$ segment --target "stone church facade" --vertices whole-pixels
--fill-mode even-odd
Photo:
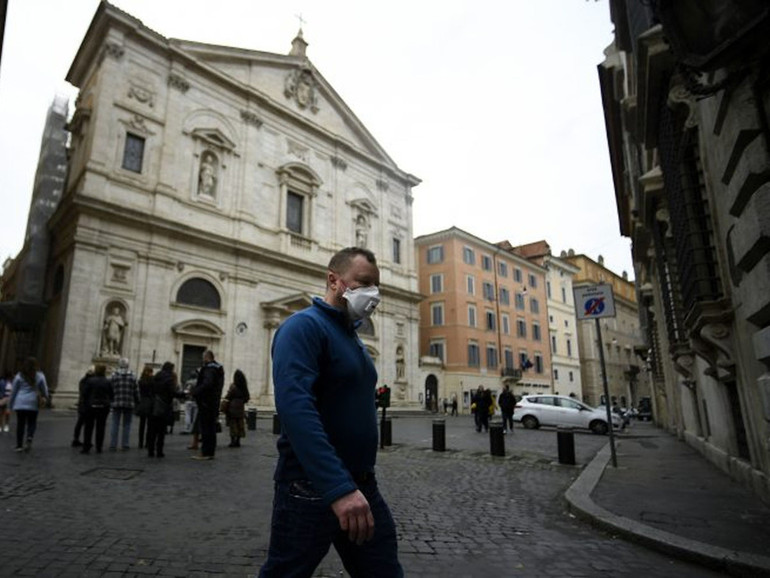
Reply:
[[[46,282],[47,308],[37,352],[59,399],[74,398],[84,369],[97,362],[114,366],[119,356],[127,356],[134,370],[171,360],[184,381],[205,348],[212,348],[230,376],[237,367],[246,373],[254,402],[267,408],[274,405],[269,350],[275,329],[290,314],[309,305],[312,295],[323,295],[326,265],[335,251],[355,244],[375,251],[381,271],[382,304],[360,335],[375,361],[381,382],[391,385],[394,405],[417,403],[418,295],[412,238],[412,188],[421,182],[394,163],[305,55],[307,45],[299,31],[288,56],[165,38],[104,1],[99,7],[66,79],[80,90],[70,125],[71,138],[67,184],[61,201],[49,224],[52,238]]]

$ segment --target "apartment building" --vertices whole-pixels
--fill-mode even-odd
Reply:
[[[510,384],[515,395],[552,391],[552,375],[546,290],[546,268],[512,252],[510,242],[491,243],[458,228],[452,228],[419,237],[414,240],[420,292],[425,296],[420,305],[419,340],[421,358],[440,359],[443,365],[442,377],[433,375],[426,379],[423,401],[428,410],[441,400],[456,395],[463,410],[468,411],[471,391],[481,385],[495,392],[501,391],[505,383]]]
[[[572,396],[583,400],[579,342],[573,292],[573,278],[580,270],[563,259],[552,255],[551,246],[544,240],[511,248],[514,252],[546,268],[546,291],[548,315],[548,326],[552,364],[554,393]],[[567,252],[561,251],[565,257]]]
[[[650,390],[647,378],[639,374],[647,369],[642,363],[646,351],[640,325],[635,285],[629,280],[625,271],[619,276],[605,266],[602,255],[596,261],[585,255],[569,250],[564,259],[579,270],[574,276],[574,287],[580,287],[599,284],[608,284],[612,286],[616,316],[600,319],[601,337],[610,399],[614,398],[621,406],[636,406],[640,398],[650,396]],[[581,375],[584,401],[592,405],[598,405],[604,402],[601,357],[599,351],[599,338],[595,320],[578,321],[578,333],[581,363]]]

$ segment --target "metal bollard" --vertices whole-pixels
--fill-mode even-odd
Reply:
[[[392,446],[392,425],[391,418],[386,417],[381,424],[382,446]]]
[[[434,419],[432,423],[433,445],[432,450],[441,452],[445,451],[445,419]]]
[[[566,427],[557,427],[558,460],[560,464],[575,465],[575,458],[574,435],[572,428]]]
[[[505,449],[503,427],[502,423],[495,423],[489,425],[490,443],[490,453],[494,456],[505,456]]]
[[[277,413],[273,413],[273,434],[277,435],[281,433],[281,428],[280,419]]]
[[[248,430],[252,431],[256,430],[257,422],[257,408],[249,408],[247,411],[247,424]]]

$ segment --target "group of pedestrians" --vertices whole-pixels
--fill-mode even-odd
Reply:
[[[200,449],[200,453],[191,457],[200,460],[211,460],[215,457],[217,427],[224,380],[224,369],[215,359],[212,351],[208,350],[203,354],[203,364],[186,383],[184,389],[180,388],[174,364],[167,360],[156,374],[150,365],[145,366],[138,380],[129,368],[129,359],[120,358],[116,371],[107,379],[105,365],[98,364],[91,368],[81,380],[79,386],[78,417],[73,434],[72,447],[82,447],[81,453],[88,455],[93,447],[98,454],[103,451],[107,418],[112,412],[112,422],[109,451],[130,449],[130,434],[133,416],[139,416],[138,448],[147,450],[148,457],[163,458],[167,431],[175,419],[174,400],[185,399],[186,421],[185,433],[193,433],[193,441],[188,449]],[[240,447],[240,438],[245,437],[245,406],[249,399],[247,380],[242,371],[236,370],[232,384],[223,401],[223,407],[230,430],[231,443],[228,447]],[[83,442],[79,441],[82,430]]]
[[[503,432],[508,434],[508,431],[513,429],[513,417],[516,401],[514,394],[510,390],[510,386],[506,384],[503,390],[496,399],[490,390],[479,385],[477,390],[473,395],[471,401],[471,410],[474,415],[474,420],[476,432],[489,431],[489,418],[494,415],[497,408],[501,411],[503,422]]]

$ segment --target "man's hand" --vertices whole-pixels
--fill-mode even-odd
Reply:
[[[373,537],[374,531],[374,519],[367,500],[359,490],[356,490],[343,496],[332,503],[331,507],[338,519],[342,530],[348,532],[349,540],[359,545]]]

